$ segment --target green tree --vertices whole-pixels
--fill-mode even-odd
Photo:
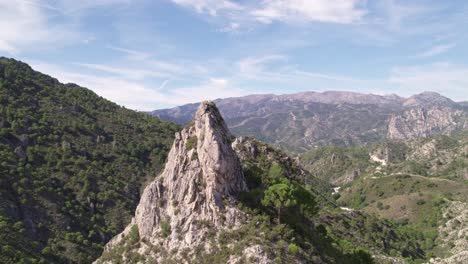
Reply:
[[[281,210],[296,205],[297,201],[295,195],[294,196],[295,189],[293,185],[286,181],[283,182],[275,184],[271,186],[264,192],[264,196],[262,200],[262,205],[267,206],[272,206],[276,209],[277,213],[278,221],[279,225],[281,222]]]
[[[308,188],[311,186],[306,186],[305,188],[300,185],[296,185],[295,188],[294,195],[297,201],[299,208],[300,212],[304,215],[308,216],[312,216],[316,214],[318,212],[317,203],[314,196]]]
[[[273,163],[270,168],[268,172],[268,177],[271,182],[277,181],[284,177],[284,172],[282,168],[279,164],[275,163]]]

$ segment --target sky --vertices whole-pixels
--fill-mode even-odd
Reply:
[[[65,82],[72,82],[91,89],[101,96],[131,109],[147,111],[210,99],[265,93],[281,94],[308,91],[340,90],[367,93],[408,96],[425,91],[438,92],[456,101],[468,100],[468,1],[462,0],[443,1],[417,0],[176,0],[0,0],[0,56],[15,58],[30,64],[33,68]]]

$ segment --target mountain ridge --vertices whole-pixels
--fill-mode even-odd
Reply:
[[[251,136],[293,152],[302,152],[321,145],[346,145],[374,143],[386,139],[409,139],[428,136],[439,133],[446,134],[468,127],[468,110],[463,104],[455,102],[434,92],[425,92],[405,98],[394,95],[385,96],[350,92],[329,91],[320,93],[314,92],[306,92],[288,95],[253,95],[235,98],[218,99],[214,101],[222,112],[230,129],[237,135]],[[197,104],[188,104],[169,109],[157,110],[150,113],[164,120],[184,124],[191,120]]]

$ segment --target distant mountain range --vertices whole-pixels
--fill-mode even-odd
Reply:
[[[381,141],[386,139],[403,140],[429,136],[435,134],[450,134],[468,127],[468,108],[466,102],[457,103],[435,92],[425,92],[406,98],[395,95],[379,95],[337,91],[309,92],[281,95],[265,94],[215,100],[229,127],[237,135],[248,135],[291,151],[300,152],[306,151],[320,145],[344,145],[365,144]],[[198,103],[172,108],[152,111],[151,114],[165,120],[181,124],[186,124],[192,119]]]

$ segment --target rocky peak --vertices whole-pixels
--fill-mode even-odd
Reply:
[[[201,167],[204,178],[207,184],[207,190],[211,191],[208,198],[213,200],[218,206],[223,206],[219,202],[222,197],[228,197],[236,194],[245,189],[245,185],[240,163],[238,158],[231,146],[231,142],[233,138],[215,104],[211,102],[202,102],[195,115],[194,124],[192,134],[188,140],[198,141],[192,155],[197,156]]]
[[[406,107],[414,107],[435,106],[453,106],[456,104],[451,100],[443,96],[438,93],[434,92],[426,92],[428,91],[418,94],[414,95],[406,99],[403,104]]]
[[[207,233],[224,229],[236,228],[245,222],[246,216],[235,206],[236,202],[235,196],[240,192],[247,189],[239,160],[231,145],[232,137],[222,117],[215,104],[211,102],[203,102],[196,111],[194,122],[177,133],[164,170],[144,191],[134,217],[123,233],[112,239],[106,247],[107,252],[125,242],[125,237],[137,225],[139,235],[147,244],[140,243],[142,251],[157,245],[167,252],[172,252],[176,256],[181,252],[191,252],[198,246],[205,245]],[[154,258],[159,262],[163,261],[161,253],[152,253]]]

